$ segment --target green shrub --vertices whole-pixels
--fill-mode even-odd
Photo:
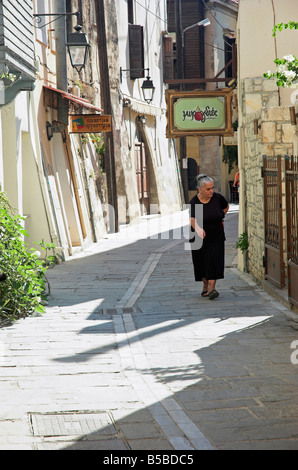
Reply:
[[[245,232],[240,235],[239,236],[238,240],[235,247],[241,250],[242,254],[244,254],[248,249],[249,244],[248,241],[248,234]]]
[[[21,238],[28,235],[22,226],[22,217],[15,215],[4,193],[0,191],[0,272],[7,274],[7,279],[0,284],[0,317],[13,320],[36,312],[43,313],[45,309],[42,303],[46,297],[44,293],[45,289],[45,280],[46,266]]]

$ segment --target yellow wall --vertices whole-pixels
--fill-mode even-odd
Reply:
[[[262,77],[264,73],[268,71],[274,72],[276,68],[273,60],[277,57],[281,58],[285,55],[292,54],[298,56],[298,45],[297,38],[298,32],[293,30],[283,30],[277,33],[276,40],[272,36],[272,30],[274,25],[280,23],[287,23],[291,20],[298,21],[298,2],[294,0],[240,0],[239,5],[238,26],[238,67],[239,79],[243,78]],[[280,89],[281,105],[285,106],[290,104],[290,99],[293,89],[289,90]],[[239,44],[241,44],[241,51],[239,48]]]

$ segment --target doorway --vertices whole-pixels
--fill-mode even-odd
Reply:
[[[135,142],[135,164],[137,185],[138,197],[140,205],[141,211],[141,215],[150,215],[150,178],[148,166],[148,161],[144,142]]]

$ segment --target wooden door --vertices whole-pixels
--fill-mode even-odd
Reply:
[[[141,211],[142,215],[150,214],[150,197],[149,178],[149,174],[145,149],[145,146],[143,142],[135,143],[135,163],[137,184],[138,196],[141,207]]]
[[[263,156],[263,163],[264,189],[264,205],[265,227],[265,253],[264,262],[266,279],[275,285],[281,288],[285,286],[285,268],[283,258],[283,236],[282,213],[281,167],[281,156],[273,157]]]
[[[286,158],[286,204],[287,226],[287,253],[288,275],[288,293],[290,302],[298,308],[298,156],[291,156]]]

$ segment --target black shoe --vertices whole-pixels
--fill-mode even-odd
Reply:
[[[219,294],[215,289],[213,290],[209,293],[209,299],[212,300],[218,297],[219,295]]]
[[[2,282],[6,280],[7,278],[6,274],[2,273],[0,273],[0,282]]]

